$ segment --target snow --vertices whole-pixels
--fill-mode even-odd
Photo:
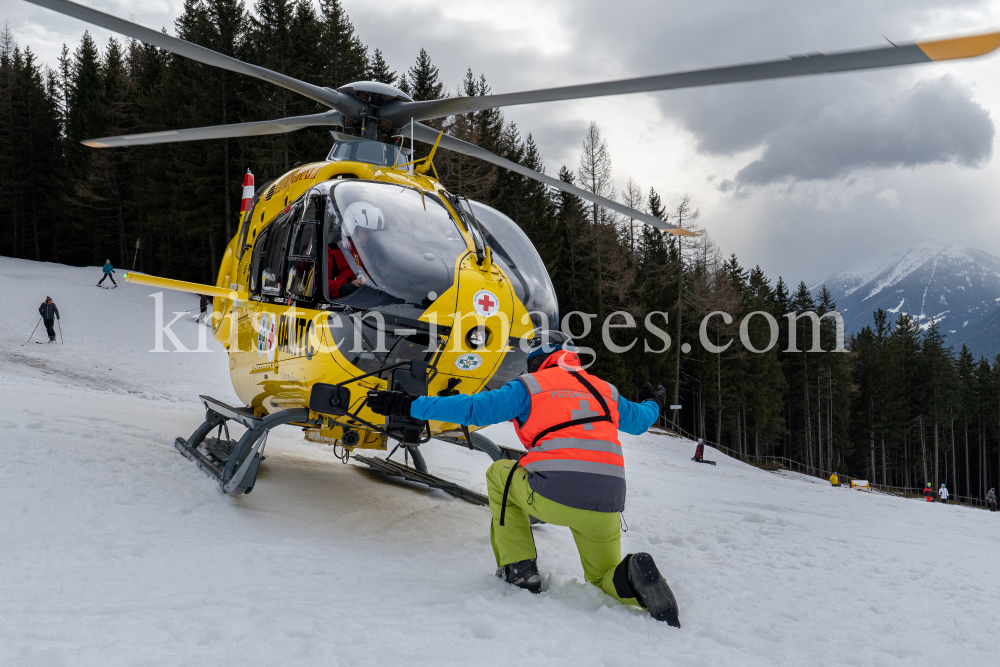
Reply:
[[[895,250],[887,252],[878,253],[864,260],[849,268],[836,273],[810,288],[811,292],[815,293],[824,285],[838,292],[844,296],[848,296],[877,277],[884,271],[885,267],[898,261],[903,255],[902,251]]]
[[[662,435],[624,436],[629,486],[623,549],[652,552],[679,600],[683,628],[678,631],[617,603],[584,582],[571,535],[565,527],[539,526],[535,532],[545,591],[536,597],[494,579],[487,510],[428,489],[385,482],[354,463],[342,465],[325,446],[305,442],[294,427],[276,429],[267,443],[267,459],[252,495],[232,498],[171,447],[176,435],[188,436],[204,417],[197,394],[233,401],[225,353],[209,338],[209,353],[153,353],[153,301],[148,288],[94,289],[100,271],[0,258],[0,347],[0,545],[0,665],[635,665],[814,665],[991,664],[1000,636],[996,604],[1000,573],[991,565],[1000,550],[1000,515],[848,490],[793,473],[767,473],[708,449],[714,467],[692,462],[694,443]],[[487,456],[434,441],[423,448],[432,472],[483,491]],[[52,295],[62,312],[65,345],[25,343],[43,296]],[[187,346],[196,347],[199,326],[186,319],[173,326]],[[197,308],[197,297],[167,293],[169,310]],[[486,431],[501,444],[516,445],[512,428],[502,424]]]
[[[996,308],[1000,291],[1000,258],[961,242],[939,243],[927,240],[903,252],[880,267],[871,262],[837,273],[824,281],[845,318],[848,333],[857,333],[863,328],[874,324],[874,311],[880,308],[893,315],[908,314],[925,329],[929,327],[931,316],[939,323],[947,317],[956,322],[948,328],[947,343],[958,350],[964,343],[976,357],[994,358],[1000,351],[996,322],[999,312]],[[968,321],[968,326],[958,326],[959,321]]]

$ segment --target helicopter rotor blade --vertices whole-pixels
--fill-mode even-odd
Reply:
[[[695,232],[672,225],[654,216],[635,210],[624,205],[558,179],[546,175],[505,159],[479,147],[443,133],[440,137],[439,147],[480,159],[550,186],[637,220],[661,230],[678,235],[697,236]],[[439,131],[425,125],[413,122],[412,135],[415,140],[432,145],[439,141]],[[409,123],[399,131],[402,136],[410,136],[411,128]]]
[[[331,125],[341,125],[343,121],[340,113],[332,111],[323,113],[286,118],[269,121],[263,121],[136,134],[115,136],[85,140],[80,142],[93,148],[121,147],[214,139],[246,137],[293,132],[310,126]]]
[[[356,115],[365,106],[360,100],[327,88],[323,88],[222,54],[210,49],[165,34],[67,0],[26,0],[31,3],[135,39],[178,55],[206,64],[260,79],[280,86],[347,114]]]
[[[817,53],[794,56],[784,59],[594,83],[503,94],[452,98],[412,102],[394,101],[382,105],[382,116],[398,126],[410,120],[425,120],[507,106],[635,93],[651,92],[743,82],[769,80],[821,74],[890,67],[945,60],[975,57],[991,52],[1000,46],[1000,31],[976,36],[871,48],[827,54]]]

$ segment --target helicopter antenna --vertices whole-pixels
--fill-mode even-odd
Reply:
[[[439,134],[428,156],[423,160],[422,160],[420,165],[415,168],[416,172],[420,174],[425,174],[429,169],[433,170],[435,178],[439,178],[433,163],[433,158],[440,143],[443,133],[443,129]]]

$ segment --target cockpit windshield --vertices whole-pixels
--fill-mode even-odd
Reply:
[[[329,298],[356,308],[374,308],[416,319],[436,299],[454,284],[456,262],[467,250],[466,242],[454,220],[436,196],[403,186],[372,181],[344,180],[332,186],[328,197],[325,228],[330,267]]]
[[[326,158],[330,161],[337,161],[348,160],[389,167],[405,164],[409,161],[407,153],[395,145],[339,133],[331,132],[334,139],[334,144]]]
[[[462,199],[461,203],[470,207],[476,220],[483,229],[486,244],[491,248],[494,259],[511,279],[516,293],[531,315],[534,326],[541,329],[559,329],[558,304],[554,289],[544,264],[526,235],[515,222],[495,209],[475,201]]]

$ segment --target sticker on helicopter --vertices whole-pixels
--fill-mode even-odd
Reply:
[[[273,361],[275,352],[277,321],[276,316],[272,313],[265,313],[261,320],[258,332],[257,346],[258,356],[262,357],[266,355],[269,361]]]
[[[456,358],[455,365],[459,370],[468,371],[474,370],[482,364],[482,357],[475,353],[466,353]]]
[[[473,306],[475,314],[485,317],[490,317],[497,313],[500,305],[499,300],[495,294],[487,290],[480,290],[473,296]]]
[[[369,203],[361,201],[356,201],[348,206],[345,210],[343,216],[345,228],[348,236],[352,236],[357,228],[363,228],[371,230],[379,230],[385,228],[385,216],[381,209]]]

